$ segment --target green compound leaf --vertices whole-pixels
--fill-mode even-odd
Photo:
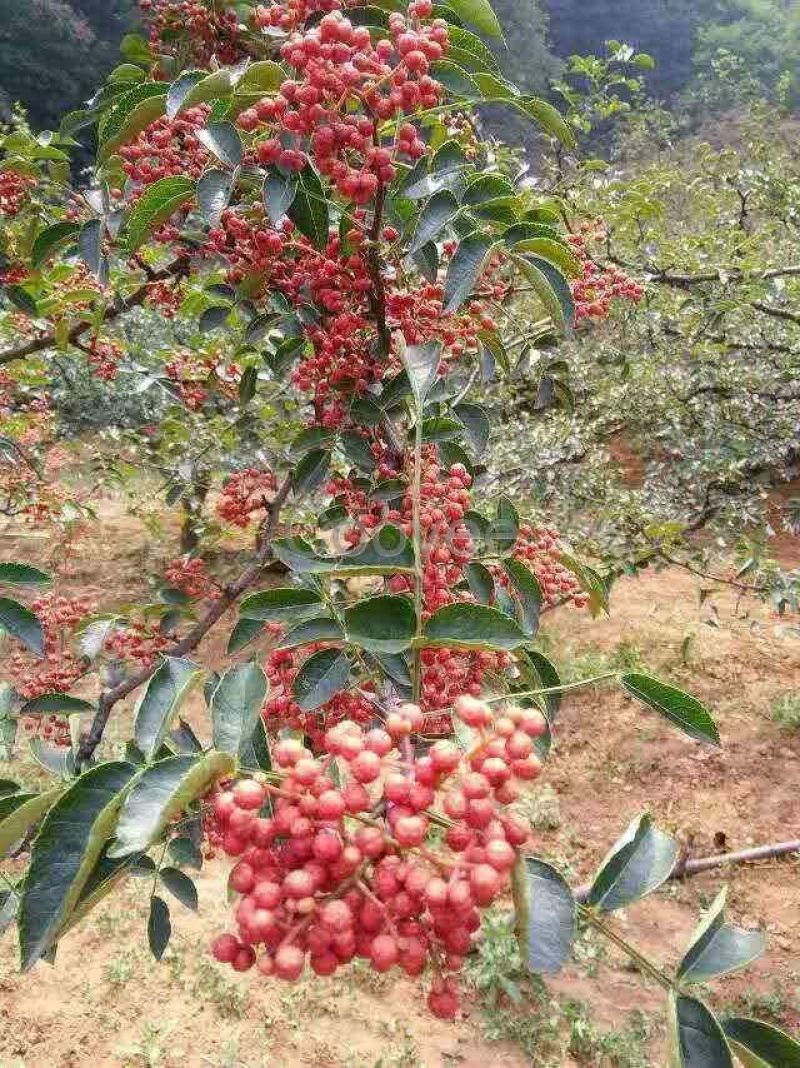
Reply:
[[[23,970],[27,970],[52,948],[60,929],[80,899],[81,893],[113,830],[126,792],[136,768],[125,762],[112,762],[97,766],[81,775],[51,807],[44,820],[33,847],[30,866],[25,881],[18,922]]]

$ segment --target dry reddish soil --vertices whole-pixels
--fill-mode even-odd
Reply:
[[[25,977],[18,974],[13,935],[0,938],[0,1068],[63,1068],[86,1065],[205,1066],[304,1066],[370,1068],[409,1066],[628,1066],[661,1065],[663,994],[594,939],[581,942],[580,961],[548,985],[554,999],[539,1006],[530,1028],[559,1017],[555,998],[584,1000],[600,1028],[620,1030],[636,1009],[654,1021],[645,1060],[623,1060],[621,1054],[523,1051],[515,1041],[489,1041],[484,1008],[476,995],[455,1026],[433,1020],[423,1009],[418,987],[403,978],[375,976],[359,965],[346,977],[287,987],[218,969],[206,956],[207,941],[226,922],[225,870],[214,861],[197,878],[201,906],[199,915],[173,904],[173,941],[161,965],[150,960],[144,941],[149,884],[133,878],[62,942],[54,967],[42,964]],[[620,582],[613,592],[611,617],[594,621],[564,609],[548,618],[545,637],[552,656],[571,677],[621,665],[642,666],[687,688],[707,702],[717,717],[725,746],[719,753],[688,741],[612,687],[601,686],[565,698],[546,780],[558,793],[558,826],[537,832],[540,852],[567,867],[576,884],[586,879],[631,818],[648,808],[664,828],[677,834],[695,857],[800,836],[800,731],[786,732],[771,718],[774,698],[800,689],[800,631],[758,604],[739,603],[727,589],[714,593],[700,606],[694,577],[672,570]],[[800,1028],[800,866],[797,858],[723,870],[673,884],[615,919],[624,935],[664,965],[675,962],[701,910],[727,882],[731,917],[744,926],[762,926],[769,936],[769,952],[756,966],[709,988],[712,1001],[767,1012],[795,1032]],[[88,593],[109,608],[164,563],[164,534],[140,519],[123,518],[117,501],[102,506],[99,525],[81,542],[64,589]],[[0,529],[0,557],[44,561],[57,546]],[[225,635],[208,640],[203,662],[219,662]],[[15,765],[0,765],[0,775],[30,773],[24,758]],[[109,751],[125,736],[125,713],[113,731]],[[224,565],[234,567],[235,546],[227,546]],[[201,707],[194,705],[189,716],[200,724]]]

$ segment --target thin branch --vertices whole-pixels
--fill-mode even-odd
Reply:
[[[795,853],[800,853],[800,839],[755,847],[745,850],[679,862],[669,876],[669,881],[694,876],[715,868],[789,856]],[[576,888],[573,892],[577,902],[586,902],[590,891],[590,885],[586,884]]]
[[[151,283],[182,275],[185,271],[188,264],[186,257],[182,256],[177,258],[161,270],[153,272],[149,278],[127,298],[119,296],[107,308],[102,321],[106,323],[112,322],[134,308],[143,304],[147,297]],[[55,332],[51,332],[34,339],[18,347],[0,353],[0,365],[4,365],[48,349],[56,344]],[[67,340],[70,344],[76,343],[82,336],[93,328],[93,324],[89,322],[82,322],[75,325],[68,333]]]
[[[666,284],[683,288],[710,282],[722,282],[730,280],[769,280],[784,277],[800,277],[800,264],[781,268],[776,268],[763,271],[747,271],[737,268],[728,270],[721,268],[695,274],[679,273],[653,268],[647,274],[646,281]],[[619,263],[615,257],[611,257],[612,262]]]
[[[253,561],[232,584],[225,587],[222,594],[189,632],[186,636],[165,651],[168,656],[181,656],[195,649],[210,630],[247,589],[257,582],[271,554],[272,541],[277,528],[282,508],[291,490],[292,478],[287,476],[269,506],[269,513],[258,534],[256,555]],[[89,730],[82,739],[76,757],[76,772],[92,756],[101,741],[113,707],[149,679],[156,669],[156,665],[151,665],[128,677],[115,687],[103,693],[99,700],[97,712]]]

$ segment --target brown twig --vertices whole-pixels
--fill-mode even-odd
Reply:
[[[120,296],[107,308],[103,318],[104,323],[112,322],[134,308],[144,303],[152,282],[179,276],[187,269],[187,259],[181,255],[161,270],[152,272],[145,283],[138,288],[127,298]],[[55,332],[51,332],[34,339],[18,347],[0,353],[0,365],[16,361],[45,350],[54,346],[56,342]],[[74,344],[86,333],[92,329],[93,324],[89,322],[82,322],[75,325],[68,333],[67,340],[70,344]]]
[[[676,865],[669,877],[669,881],[691,877],[722,866],[756,862],[762,860],[778,858],[800,852],[800,839],[760,846],[745,850],[690,860],[686,859]],[[577,902],[586,902],[591,886],[586,884],[576,888],[573,892]]]
[[[195,649],[209,631],[248,588],[258,580],[271,554],[272,541],[279,521],[281,510],[289,494],[292,484],[291,476],[287,476],[270,504],[268,516],[260,528],[257,540],[257,550],[253,561],[234,582],[225,587],[220,597],[214,601],[207,612],[183,638],[165,651],[167,656],[181,656]],[[89,730],[82,739],[76,755],[76,772],[90,759],[101,741],[111,713],[115,705],[148,680],[158,665],[151,665],[133,674],[111,689],[104,692],[99,699],[97,711]]]

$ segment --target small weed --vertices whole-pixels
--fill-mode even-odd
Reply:
[[[164,1063],[164,1059],[169,1047],[169,1053],[175,1053],[174,1046],[168,1042],[171,1032],[174,1028],[174,1024],[156,1024],[148,1022],[144,1026],[142,1036],[139,1041],[123,1048],[120,1052],[125,1059],[124,1063],[141,1065],[145,1068],[159,1068]]]
[[[108,982],[115,986],[123,986],[133,977],[134,969],[134,962],[131,954],[127,953],[114,958],[108,965],[105,970],[105,975]]]
[[[346,980],[351,990],[361,990],[376,994],[384,992],[393,984],[391,978],[385,974],[376,972],[370,963],[362,959],[356,958],[346,971]]]
[[[239,1019],[244,1015],[247,1003],[247,995],[244,988],[227,980],[208,959],[202,958],[198,964],[192,991],[199,998],[214,1005],[218,1013],[223,1017]]]
[[[653,1033],[653,1025],[646,1015],[638,1011],[631,1014],[629,1025],[624,1030],[604,1031],[591,1020],[584,1005],[578,1002],[565,1002],[563,1010],[569,1025],[568,1051],[579,1064],[600,1068],[649,1068],[651,1063],[646,1045]]]
[[[771,993],[758,993],[746,992],[736,999],[735,1005],[738,1013],[748,1017],[754,1017],[779,1026],[785,1025],[787,1018],[800,1010],[800,987],[795,990],[794,997],[788,996],[785,990],[775,986]]]
[[[772,704],[772,713],[773,719],[783,729],[789,731],[800,730],[800,692],[788,692],[775,699]]]
[[[558,795],[551,785],[547,784],[540,788],[526,793],[514,804],[514,811],[535,830],[544,831],[557,830],[561,824],[560,804]]]
[[[381,1029],[387,1038],[395,1039],[378,1060],[374,1062],[373,1068],[418,1068],[420,1063],[419,1052],[411,1034],[406,1027],[395,1020],[384,1024]]]
[[[502,910],[492,909],[485,915],[482,927],[482,937],[477,947],[477,952],[468,959],[466,972],[467,978],[481,996],[488,1009],[495,1008],[505,997],[517,1005],[522,999],[520,984],[527,976],[513,929],[513,920]]]

